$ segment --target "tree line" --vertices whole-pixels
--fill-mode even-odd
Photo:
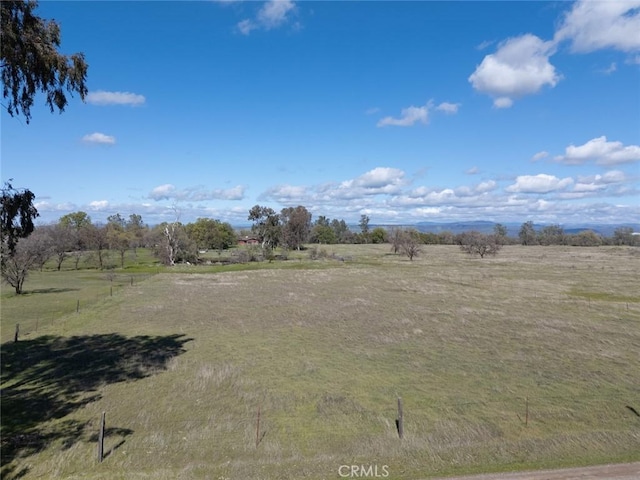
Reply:
[[[305,244],[377,244],[388,243],[394,253],[405,255],[411,260],[421,255],[423,246],[429,244],[457,245],[468,254],[483,257],[497,254],[504,245],[514,244],[531,245],[566,245],[587,246],[610,245],[640,245],[640,238],[628,227],[619,227],[609,239],[590,230],[567,235],[560,225],[547,225],[537,231],[531,221],[522,224],[517,238],[509,237],[505,226],[496,224],[491,235],[473,231],[456,234],[449,232],[421,232],[411,227],[370,227],[370,217],[361,215],[357,230],[352,230],[343,219],[331,219],[322,215],[313,221],[312,215],[305,206],[283,208],[279,213],[270,207],[256,205],[249,210],[247,219],[253,223],[248,230],[236,230],[230,223],[210,218],[198,218],[195,222],[184,224],[180,222],[178,211],[174,221],[152,226],[145,224],[141,216],[135,213],[125,217],[118,213],[108,217],[106,223],[94,223],[86,212],[80,211],[63,215],[57,222],[47,225],[35,226],[34,221],[39,215],[33,204],[35,195],[27,189],[16,189],[8,181],[2,189],[2,279],[20,293],[29,270],[42,269],[50,260],[58,271],[66,261],[76,269],[90,261],[98,269],[124,267],[126,253],[132,251],[135,258],[139,247],[147,247],[164,264],[197,263],[201,253],[210,250],[221,252],[237,245],[239,238],[251,240],[259,245],[261,258],[273,259],[275,248],[282,252],[305,249]]]

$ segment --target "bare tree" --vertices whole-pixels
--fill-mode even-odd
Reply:
[[[37,227],[27,238],[29,239],[28,244],[30,250],[34,256],[34,267],[35,267],[42,271],[45,263],[53,256],[53,241],[46,227]]]
[[[419,256],[422,251],[422,244],[418,230],[412,229],[406,229],[401,231],[400,236],[399,242],[400,246],[400,251],[409,258],[410,261]]]
[[[473,231],[469,232],[465,232],[459,236],[459,241],[461,250],[471,255],[479,255],[482,259],[486,255],[496,255],[502,247],[502,243],[497,235],[489,235],[483,234],[477,231]]]
[[[38,257],[38,239],[34,241],[29,237],[18,240],[11,255],[3,255],[3,263],[1,272],[2,280],[13,287],[17,295],[23,294],[23,286],[30,270],[36,266]],[[8,250],[8,246],[2,245],[3,250]]]
[[[49,233],[52,239],[52,247],[53,255],[55,258],[57,270],[60,271],[62,263],[68,255],[68,252],[72,251],[78,243],[75,237],[75,231],[70,227],[59,223],[49,227]]]

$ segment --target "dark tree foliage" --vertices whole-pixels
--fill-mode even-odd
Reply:
[[[33,0],[2,0],[0,23],[1,76],[3,85],[3,98],[8,99],[8,104],[3,106],[11,116],[22,114],[29,124],[35,95],[39,92],[46,94],[46,102],[52,113],[56,108],[62,113],[68,102],[67,93],[77,92],[83,101],[88,91],[86,85],[86,78],[88,66],[82,53],[67,56],[57,52],[61,41],[59,24],[52,20],[47,21],[33,13],[39,4]]]
[[[293,248],[300,250],[303,243],[307,241],[311,230],[311,226],[312,214],[303,206],[298,206],[294,208],[290,207],[282,209],[280,216],[282,227],[282,235],[284,244],[289,248]]]
[[[33,203],[35,196],[29,189],[17,189],[13,187],[10,180],[4,184],[1,193],[1,202],[0,227],[2,234],[2,243],[5,244],[9,254],[13,254],[17,243],[20,238],[24,238],[33,232],[34,228],[33,220],[40,215]]]

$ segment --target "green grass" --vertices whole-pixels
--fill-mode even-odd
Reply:
[[[26,478],[200,478],[259,479],[336,478],[341,464],[389,465],[390,478],[411,479],[428,476],[640,460],[640,420],[626,406],[639,409],[640,309],[636,301],[639,257],[633,248],[507,247],[495,258],[474,259],[449,246],[427,246],[416,261],[389,254],[389,245],[324,246],[349,261],[308,260],[308,252],[291,252],[289,261],[225,267],[180,267],[119,288],[114,297],[103,296],[78,313],[66,313],[20,342],[2,344],[3,478],[22,475]],[[98,272],[47,272],[28,280],[27,290],[51,288],[57,273],[68,273],[67,285],[85,285],[79,290],[2,297],[4,341],[6,310],[23,322],[29,300],[46,312],[44,301],[106,284]],[[97,425],[102,411],[107,413],[106,459],[99,465],[95,460]],[[397,396],[404,400],[405,438],[400,442],[395,429]],[[260,442],[256,448],[256,418],[260,408]],[[606,293],[586,297],[579,292]]]

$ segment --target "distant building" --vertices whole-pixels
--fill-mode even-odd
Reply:
[[[259,245],[260,243],[259,239],[255,237],[246,236],[238,239],[238,245]]]

